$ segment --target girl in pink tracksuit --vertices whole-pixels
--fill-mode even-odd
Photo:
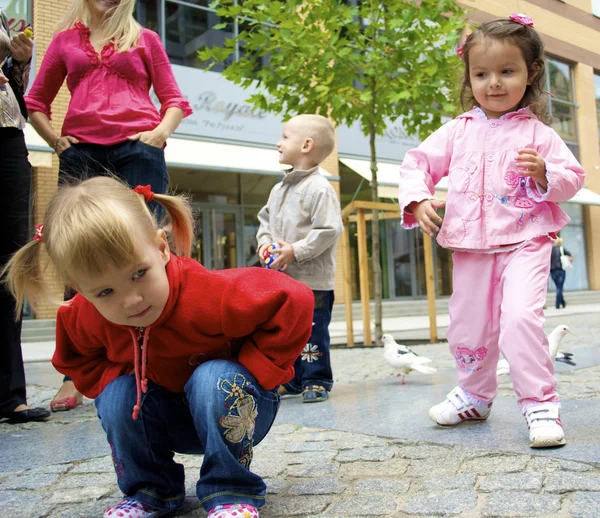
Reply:
[[[489,416],[497,388],[496,368],[500,350],[509,362],[515,392],[528,425],[531,447],[548,447],[566,444],[559,414],[559,400],[545,333],[543,308],[548,281],[552,241],[570,219],[556,203],[568,201],[582,187],[585,173],[565,144],[553,129],[546,124],[545,66],[543,44],[529,17],[513,13],[509,18],[490,21],[477,28],[459,49],[465,68],[460,101],[470,110],[444,125],[415,149],[408,152],[402,165],[399,198],[404,229],[419,227],[430,236],[437,232],[439,245],[453,250],[453,293],[449,308],[451,321],[447,336],[452,354],[456,360],[459,384],[444,401],[430,409],[429,416],[439,425],[452,426],[468,420],[485,420]],[[446,175],[449,179],[446,203],[432,199],[435,185]],[[443,207],[445,211],[443,222],[436,210]]]

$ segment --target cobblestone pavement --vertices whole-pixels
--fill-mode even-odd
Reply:
[[[268,486],[268,503],[261,511],[262,518],[303,517],[437,517],[441,516],[482,517],[504,517],[589,518],[600,517],[600,464],[558,458],[549,451],[532,450],[526,454],[468,447],[457,440],[455,444],[441,444],[419,440],[419,435],[402,439],[329,429],[327,419],[322,419],[318,426],[310,427],[277,422],[266,439],[256,447],[252,469],[265,478]],[[0,517],[100,517],[104,509],[120,499],[110,456],[104,455],[89,458],[84,455],[78,461],[38,465],[33,469],[9,470],[0,474]],[[576,334],[564,339],[563,348],[575,354],[578,367],[559,366],[557,374],[561,394],[568,400],[597,400],[600,396],[600,356],[589,353],[590,347],[600,346],[600,322],[591,315],[571,315],[562,319],[555,318],[547,322],[547,330],[566,322]],[[382,348],[334,349],[331,355],[337,382],[330,401],[335,402],[336,391],[360,391],[360,383],[389,379],[396,374],[381,360]],[[0,438],[20,436],[24,441],[33,433],[43,433],[59,438],[75,425],[98,426],[93,403],[87,400],[84,405],[71,412],[54,415],[50,422],[21,425],[0,424]],[[177,455],[176,459],[185,466],[188,498],[184,509],[177,517],[206,517],[195,496],[195,486],[202,457]],[[445,344],[415,346],[419,353],[430,357],[446,378],[451,378],[453,365]],[[31,386],[30,403],[47,404],[56,389],[49,387]],[[501,383],[501,395],[512,396],[509,379]],[[515,430],[514,440],[524,441],[524,430]],[[63,447],[85,449],[86,445],[65,443]],[[600,440],[589,446],[598,449]],[[296,404],[285,399],[281,405]]]

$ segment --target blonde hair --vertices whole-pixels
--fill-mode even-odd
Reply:
[[[138,194],[121,182],[111,177],[95,177],[77,184],[61,186],[50,201],[45,213],[43,235],[41,242],[33,240],[20,249],[3,269],[0,275],[7,274],[5,282],[16,300],[16,316],[20,315],[25,297],[34,309],[48,297],[42,264],[44,260],[42,250],[49,256],[51,266],[64,285],[76,285],[75,277],[82,274],[92,276],[102,274],[108,264],[120,268],[134,264],[140,259],[136,256],[135,236],[144,236],[151,242],[157,242],[158,222],[148,208],[143,195]],[[155,194],[154,200],[165,208],[172,223],[171,241],[177,254],[189,256],[193,237],[193,221],[191,207],[186,197]]]
[[[133,14],[135,7],[135,0],[120,0],[119,4],[105,13],[102,23],[103,37],[99,44],[103,47],[111,41],[118,52],[126,52],[132,47],[136,45],[142,30],[142,26],[134,19]],[[76,22],[80,22],[89,27],[90,22],[92,18],[89,3],[95,0],[73,0],[71,6],[63,18],[59,23],[57,29],[58,32],[70,29],[74,26]]]
[[[330,120],[323,116],[315,114],[302,114],[292,118],[288,122],[298,124],[304,134],[303,136],[310,138],[314,141],[316,153],[315,157],[318,163],[322,162],[326,158],[331,154],[335,146],[335,132],[333,124]]]

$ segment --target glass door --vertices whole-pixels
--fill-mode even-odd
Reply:
[[[243,265],[242,248],[243,241],[241,207],[231,207],[198,204],[193,207],[196,226],[196,237],[192,252],[193,257],[209,269],[214,270],[233,268]]]

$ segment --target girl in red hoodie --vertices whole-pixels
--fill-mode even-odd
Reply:
[[[311,334],[314,295],[306,285],[267,269],[251,268],[210,271],[188,257],[193,237],[191,210],[185,198],[151,193],[149,186],[132,190],[112,178],[96,177],[73,186],[61,187],[48,206],[43,225],[37,225],[34,239],[17,253],[6,266],[7,280],[20,312],[25,296],[35,308],[44,299],[43,254],[47,254],[59,278],[79,293],[58,309],[56,344],[53,364],[59,372],[71,376],[78,390],[94,400],[111,449],[119,486],[125,495],[124,501],[106,511],[104,517],[159,517],[182,507],[185,498],[184,469],[173,460],[173,452],[205,454],[196,493],[211,518],[256,517],[266,498],[264,480],[249,470],[255,444],[261,441],[273,423],[280,402],[275,388],[293,378],[293,364]],[[171,254],[166,236],[145,204],[153,200],[164,206],[172,222],[171,241],[178,255]]]

